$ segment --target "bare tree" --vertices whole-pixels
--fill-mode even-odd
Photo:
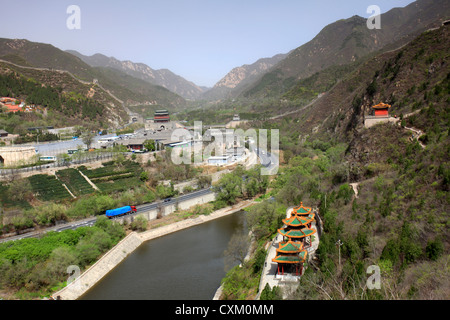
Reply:
[[[248,235],[239,233],[233,235],[228,244],[228,248],[224,251],[225,261],[225,269],[227,270],[229,269],[238,262],[243,265],[250,245],[250,240]]]
[[[89,150],[91,146],[95,136],[91,131],[87,131],[83,133],[82,138],[83,141],[86,145]]]

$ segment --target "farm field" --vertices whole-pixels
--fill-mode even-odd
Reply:
[[[28,178],[31,184],[32,190],[34,194],[39,200],[44,201],[59,201],[72,198],[68,191],[64,187],[60,181],[54,176],[39,174],[41,175],[35,175]]]
[[[71,168],[69,169],[61,170],[56,172],[58,179],[66,185],[73,194],[77,197],[84,195],[93,193],[95,190],[86,180],[80,173],[78,170]]]
[[[139,178],[142,170],[139,164],[131,161],[125,161],[123,165],[118,167],[113,161],[103,163],[103,167],[91,170],[83,166],[77,168],[84,174],[104,193],[119,192],[142,185],[142,182]]]

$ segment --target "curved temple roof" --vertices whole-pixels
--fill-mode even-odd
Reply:
[[[294,264],[299,263],[304,263],[306,260],[307,255],[307,251],[305,249],[303,252],[302,250],[299,254],[291,255],[278,255],[273,259],[272,260],[273,262],[282,263]]]
[[[299,207],[294,207],[293,212],[292,210],[291,216],[294,215],[308,215],[312,213],[312,208],[310,207],[305,207],[303,206],[303,202],[301,202]]]
[[[316,233],[316,230],[314,229],[306,228],[298,229],[282,228],[277,231],[282,235],[291,238],[298,239],[310,236]]]
[[[381,102],[380,103],[372,107],[374,109],[388,109],[392,106]]]
[[[284,224],[289,225],[287,226],[297,227],[306,225],[314,221],[314,214],[309,214],[308,216],[304,216],[298,215],[291,216],[291,218],[282,220]]]
[[[297,253],[303,250],[303,243],[299,242],[288,241],[280,244],[278,249],[276,249],[277,252],[282,253]]]

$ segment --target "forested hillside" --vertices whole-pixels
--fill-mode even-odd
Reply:
[[[450,208],[450,136],[450,115],[448,106],[450,102],[449,34],[448,25],[435,30],[426,32],[404,47],[396,51],[377,56],[358,68],[334,87],[325,97],[306,110],[280,119],[262,122],[264,128],[280,128],[283,166],[269,187],[270,194],[276,199],[276,203],[265,202],[251,209],[249,215],[257,215],[256,231],[266,223],[273,223],[285,215],[284,208],[302,203],[318,208],[324,227],[315,259],[311,261],[297,288],[283,296],[290,299],[447,299],[450,295],[450,284],[448,274],[450,237],[448,225]],[[224,298],[253,299],[264,256],[264,245],[276,235],[276,226],[270,233],[257,237],[258,247],[252,259],[241,269],[233,268],[224,280]],[[393,104],[389,112],[398,116],[399,122],[379,124],[368,129],[363,127],[364,117],[373,105],[381,101]],[[367,287],[368,266],[378,266],[381,273],[381,288],[372,290]],[[278,289],[262,294],[263,299],[281,299],[281,293]],[[343,244],[339,251],[336,243],[339,239]]]
[[[382,50],[387,50],[399,47],[416,37],[428,28],[439,26],[450,15],[450,6],[446,0],[419,0],[403,8],[395,8],[379,16],[383,25],[381,29],[375,29],[371,30],[367,28],[367,19],[357,16],[339,20],[325,27],[314,39],[292,51],[287,58],[283,60],[273,67],[250,86],[242,95],[247,98],[270,97],[279,96],[285,93],[295,86],[298,82],[330,67],[344,66],[363,59],[370,54]]]
[[[82,81],[92,83],[95,79],[99,85],[108,90],[123,102],[130,105],[144,103],[157,103],[176,108],[184,105],[184,99],[163,87],[151,84],[143,80],[133,77],[122,71],[110,68],[96,67],[92,67],[77,57],[67,52],[65,52],[49,44],[39,43],[21,39],[4,39],[0,38],[0,59],[24,66],[47,69],[51,71],[61,70],[69,72]]]
[[[129,119],[119,102],[113,99],[101,89],[93,85],[84,85],[66,74],[61,74],[56,72],[24,71],[18,68],[12,68],[4,63],[0,68],[0,96],[21,99],[28,105],[34,105],[40,108],[41,113],[3,114],[0,120],[3,127],[10,133],[22,133],[23,126],[28,122],[32,128],[37,125],[32,123],[45,119],[46,126],[51,125],[64,127],[68,125],[81,125],[88,122],[95,126],[102,127],[113,126]],[[22,121],[12,121],[12,118],[22,118]]]

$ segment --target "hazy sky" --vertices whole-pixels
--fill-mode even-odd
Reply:
[[[119,59],[145,63],[155,70],[165,68],[199,85],[212,86],[233,68],[245,64],[250,64],[261,58],[270,57],[279,53],[286,53],[312,39],[325,26],[335,21],[357,15],[368,18],[367,8],[371,5],[378,5],[383,13],[394,7],[403,7],[414,1],[410,0],[345,0],[341,1],[323,0],[311,1],[297,0],[150,0],[145,1],[129,0],[69,0],[0,0],[2,15],[0,19],[0,37],[24,39],[37,42],[49,43],[63,50],[74,49],[85,55],[100,53]],[[71,14],[66,13],[69,5],[77,5],[80,9],[81,29],[69,30],[66,22]]]

